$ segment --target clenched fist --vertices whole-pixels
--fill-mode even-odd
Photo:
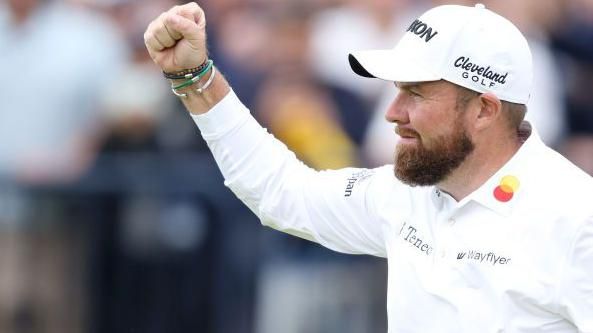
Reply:
[[[181,6],[176,6],[161,15],[150,23],[144,35],[145,44],[152,59],[164,72],[176,72],[197,67],[203,63],[207,57],[206,40],[206,21],[204,12],[197,3],[192,2]]]

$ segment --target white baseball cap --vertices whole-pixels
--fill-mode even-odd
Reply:
[[[355,73],[365,77],[370,77],[399,82],[417,82],[445,80],[478,92],[492,92],[501,100],[522,104],[526,104],[529,98],[532,84],[532,57],[527,41],[517,27],[508,20],[479,4],[474,7],[451,5],[438,6],[426,12],[412,23],[403,37],[393,49],[385,50],[370,50],[355,52],[349,55],[350,64]]]

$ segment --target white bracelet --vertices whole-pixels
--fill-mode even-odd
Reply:
[[[213,66],[212,65],[211,73],[210,77],[208,79],[204,84],[197,89],[195,90],[200,94],[202,94],[212,83],[214,79],[216,72],[216,68]]]
[[[213,61],[209,59],[208,64],[205,72],[197,75],[189,79],[190,80],[183,83],[183,84],[178,86],[179,88],[189,86],[199,81],[207,71],[209,67],[211,70],[211,74],[207,81],[204,85],[200,86],[201,87],[195,90],[202,95],[203,91],[209,87],[213,81],[215,74],[215,68],[213,65]],[[188,94],[182,93],[177,92],[176,86],[172,84],[171,86],[171,90],[177,97],[186,98]]]
[[[173,93],[174,94],[178,97],[185,98],[187,97],[187,94],[183,93],[178,93],[175,89],[171,88],[171,90]]]

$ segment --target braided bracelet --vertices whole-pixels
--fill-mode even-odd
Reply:
[[[177,92],[177,89],[182,89],[180,88],[186,87],[198,81],[202,77],[203,77],[206,71],[211,68],[211,73],[207,81],[195,91],[201,94],[212,84],[216,73],[216,69],[213,65],[213,63],[210,59],[210,65],[205,69],[204,73],[202,73],[198,76],[187,81],[177,86],[172,86],[171,89],[173,93],[178,97],[186,98],[188,94]]]
[[[196,73],[200,73],[201,72],[208,66],[209,61],[207,58],[201,65],[195,68],[183,70],[178,72],[172,73],[168,73],[163,71],[163,74],[165,78],[173,80],[182,79],[188,79],[193,78]]]
[[[177,90],[191,85],[198,81],[203,77],[206,72],[208,72],[213,65],[213,61],[209,60],[205,68],[194,76],[186,81],[178,85],[170,87],[174,90]]]

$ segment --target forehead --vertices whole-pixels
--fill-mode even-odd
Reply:
[[[416,82],[395,82],[395,85],[400,89],[419,89],[425,91],[434,91],[447,92],[451,92],[455,93],[457,89],[456,90],[456,85],[444,80],[438,80],[440,81]]]

